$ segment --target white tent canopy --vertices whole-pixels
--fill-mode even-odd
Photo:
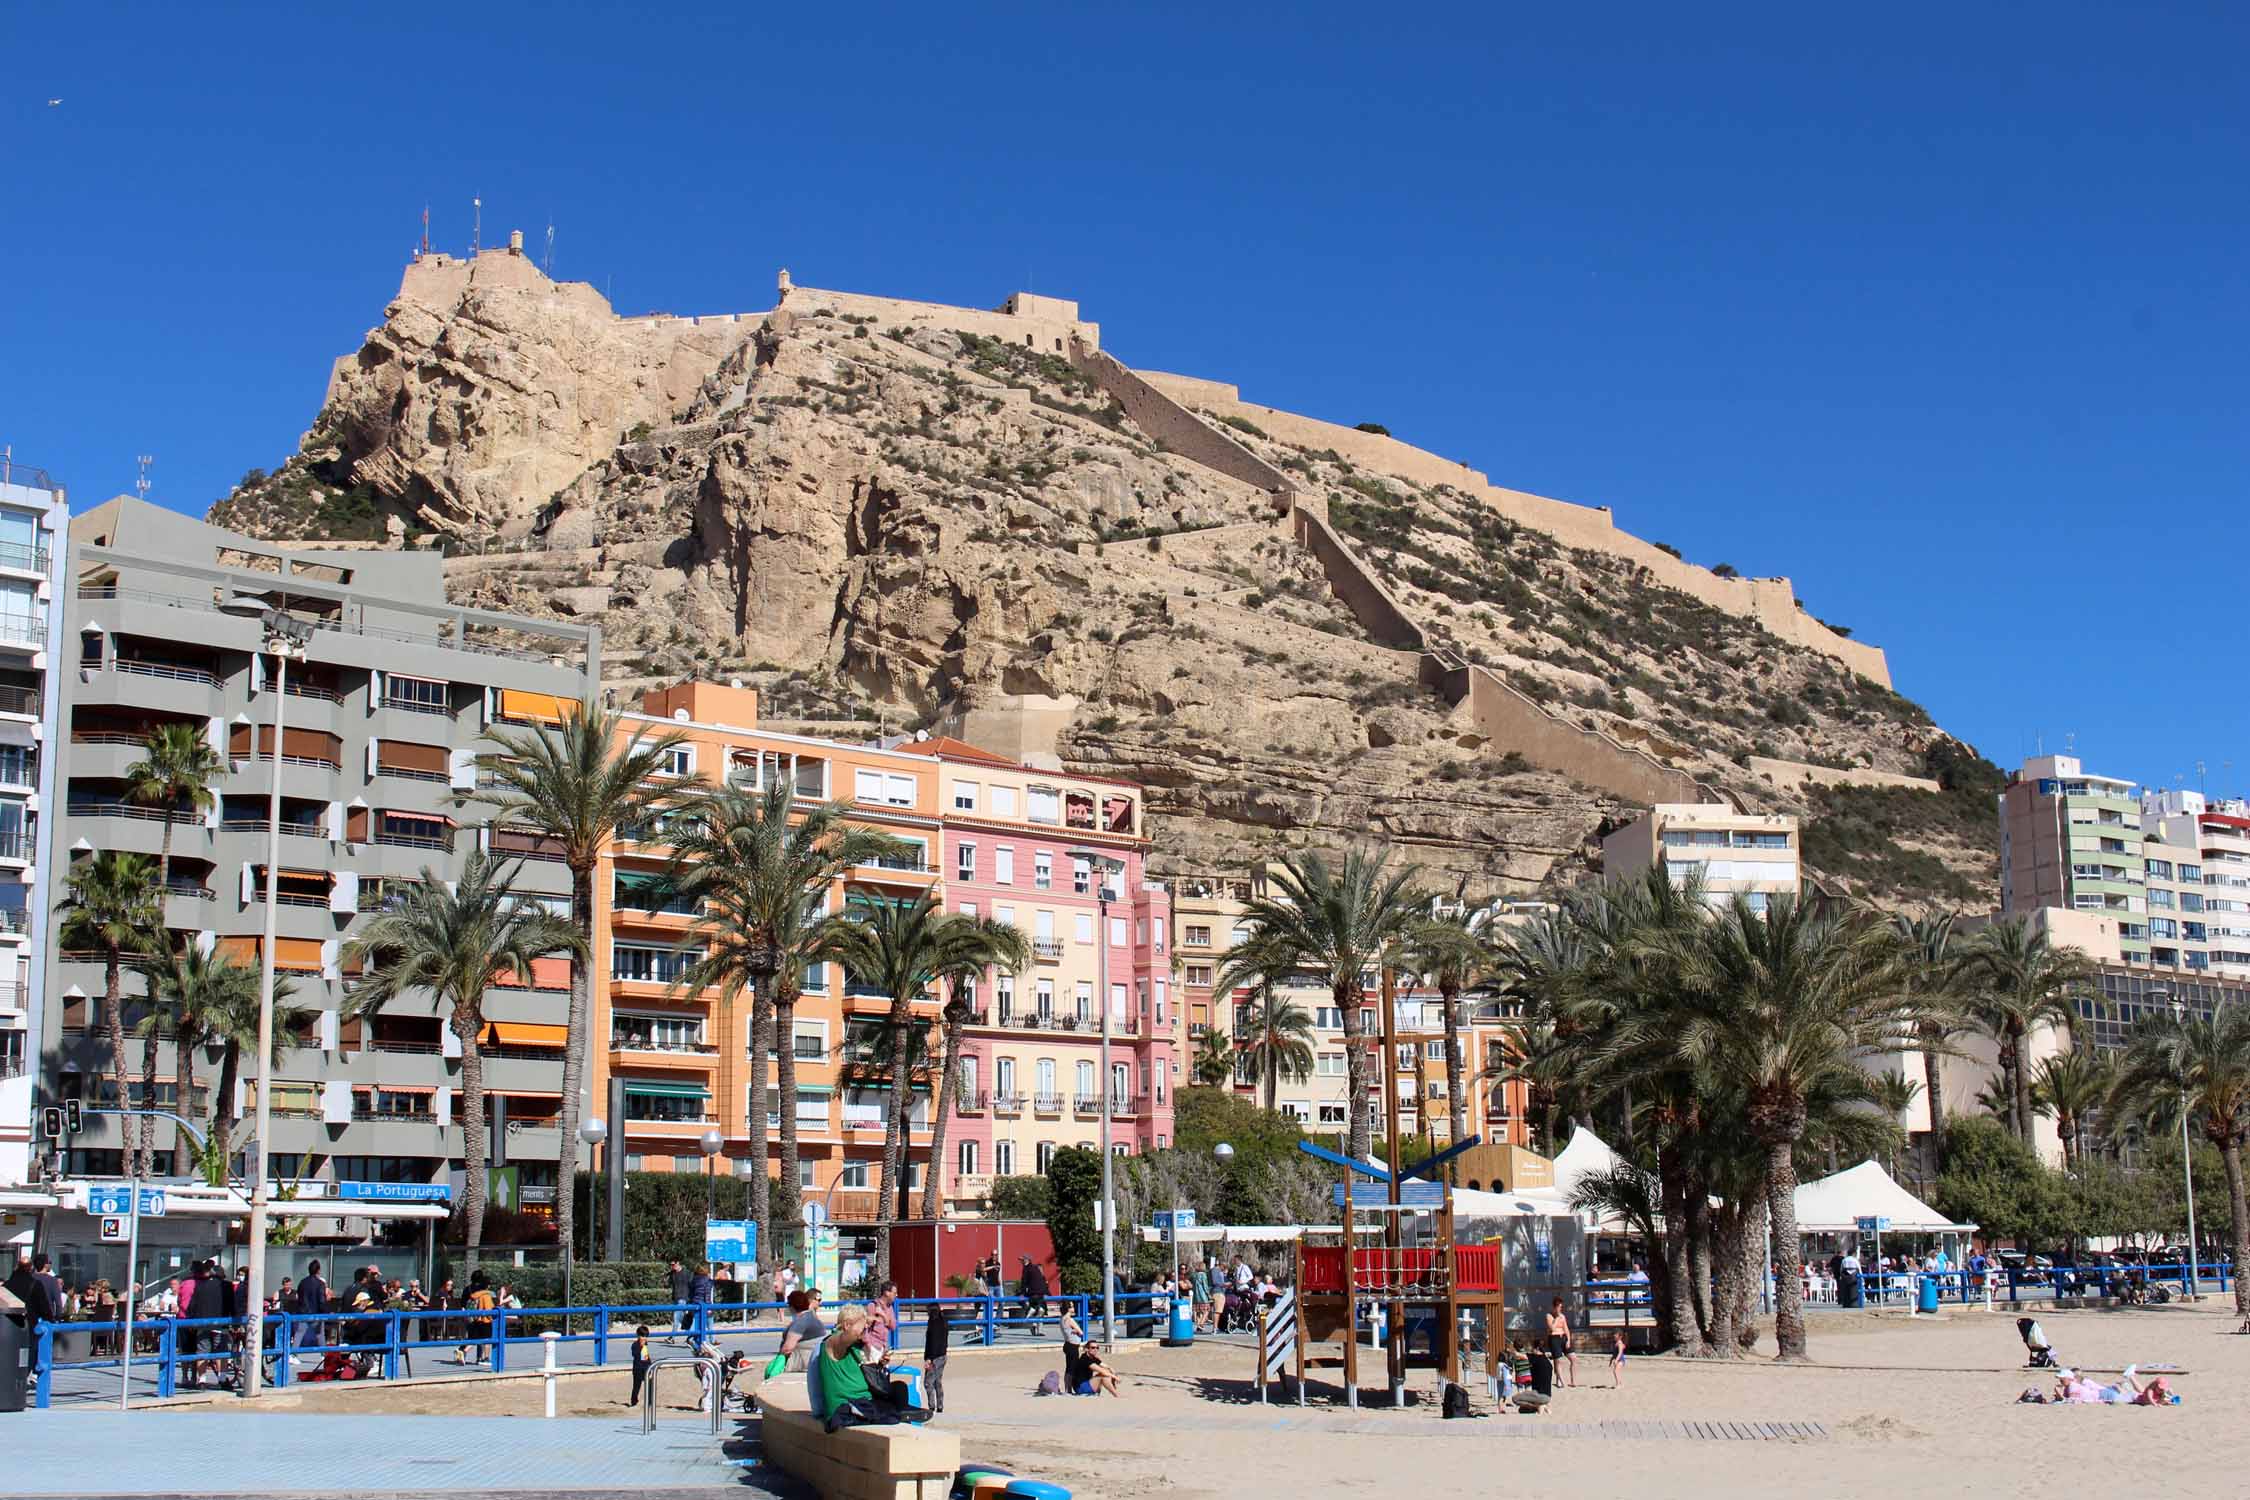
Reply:
[[[1543,1189],[1504,1193],[1456,1188],[1452,1194],[1452,1203],[1457,1220],[1517,1218],[1570,1218],[1575,1216],[1566,1196],[1549,1189]]]
[[[1600,1138],[1583,1126],[1575,1127],[1572,1138],[1553,1160],[1553,1193],[1566,1200],[1580,1178],[1609,1170],[1616,1166],[1619,1160]]]
[[[1798,1230],[1807,1233],[1834,1233],[1854,1231],[1860,1218],[1873,1216],[1888,1220],[1888,1231],[1915,1233],[1967,1233],[1978,1226],[1950,1221],[1895,1182],[1879,1164],[1871,1160],[1846,1170],[1797,1187],[1794,1198]]]

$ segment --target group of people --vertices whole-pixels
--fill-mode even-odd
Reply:
[[[1167,1295],[1178,1295],[1182,1289],[1191,1297],[1196,1331],[1200,1333],[1251,1331],[1256,1327],[1256,1308],[1271,1305],[1283,1288],[1280,1282],[1236,1253],[1230,1263],[1213,1254],[1196,1265],[1183,1264],[1163,1288]]]

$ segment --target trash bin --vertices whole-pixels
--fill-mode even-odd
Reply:
[[[36,1338],[23,1319],[0,1313],[0,1412],[19,1412],[25,1409],[28,1380],[36,1348]]]
[[[1921,1278],[1918,1305],[1919,1312],[1927,1314],[1936,1313],[1939,1308],[1939,1296],[1938,1281],[1935,1276],[1926,1275]]]
[[[1192,1305],[1187,1296],[1177,1296],[1172,1299],[1168,1332],[1163,1341],[1165,1347],[1190,1347],[1194,1343],[1195,1326]]]

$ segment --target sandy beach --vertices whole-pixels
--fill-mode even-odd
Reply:
[[[1122,1399],[1037,1398],[1033,1388],[1058,1357],[1042,1350],[958,1354],[948,1367],[946,1424],[962,1433],[965,1454],[1067,1484],[1081,1500],[1302,1494],[1391,1496],[1436,1500],[1551,1488],[1582,1496],[1674,1495],[1696,1500],[1770,1496],[1870,1497],[1972,1491],[1982,1499],[2121,1493],[2238,1498],[2250,1482],[2250,1339],[2236,1336],[2231,1301],[2198,1308],[2045,1313],[2044,1325],[2065,1360],[2094,1370],[2173,1363],[2184,1404],[2168,1409],[2017,1405],[2018,1391],[2050,1381],[2022,1368],[2022,1349],[2008,1313],[1963,1312],[1919,1321],[1892,1314],[1831,1314],[1815,1320],[1812,1367],[1778,1368],[1769,1356],[1726,1363],[1647,1358],[1629,1362],[1622,1390],[1610,1387],[1606,1361],[1581,1357],[1578,1389],[1561,1388],[1543,1416],[1493,1415],[1480,1390],[1476,1420],[1444,1422],[1429,1401],[1403,1411],[1343,1409],[1333,1372],[1316,1372],[1308,1403],[1255,1404],[1247,1349],[1205,1341],[1190,1351],[1128,1346],[1116,1360],[1126,1382]],[[538,1381],[462,1381],[409,1387],[308,1390],[276,1401],[303,1409],[535,1415]],[[1819,1423],[1826,1438],[1755,1441],[1628,1437],[1597,1425],[1619,1421]],[[565,1379],[558,1403],[566,1416],[622,1413],[627,1377],[614,1371]],[[687,1421],[691,1387],[682,1381],[665,1417]],[[1414,1371],[1409,1390],[1431,1392],[1431,1372]]]

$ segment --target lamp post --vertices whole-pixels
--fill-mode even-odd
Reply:
[[[600,1148],[608,1134],[605,1121],[598,1117],[590,1117],[581,1124],[579,1135],[588,1150],[590,1177],[588,1237],[589,1260],[599,1261],[601,1243],[598,1231],[600,1189],[599,1160]],[[565,1191],[575,1192],[575,1169]]]
[[[248,1239],[249,1275],[245,1295],[245,1349],[242,1394],[254,1399],[261,1389],[266,1255],[270,1230],[269,1169],[270,1111],[278,905],[277,890],[287,664],[304,658],[314,628],[277,608],[267,595],[241,590],[220,606],[222,613],[258,620],[264,629],[262,648],[275,659],[264,922],[256,1048],[258,1083],[250,1159],[251,1205]]]
[[[715,1167],[717,1158],[723,1147],[723,1137],[717,1129],[705,1130],[700,1138],[699,1145],[706,1159],[707,1199],[706,1223],[715,1217]]]
[[[2180,1093],[2180,1121],[2183,1173],[2186,1196],[2189,1264],[2188,1269],[2187,1294],[2190,1299],[2196,1298],[2199,1279],[2198,1252],[2186,1090],[2183,1083]],[[2184,1025],[2188,1008],[2183,1001],[2173,994],[2170,1001],[2170,1009],[2176,1025]]]
[[[1097,899],[1097,987],[1100,1022],[1100,1061],[1102,1102],[1099,1123],[1099,1147],[1101,1155],[1100,1214],[1102,1252],[1104,1347],[1115,1347],[1115,1271],[1112,1136],[1112,1110],[1115,1097],[1111,1074],[1112,1010],[1108,980],[1109,930],[1109,875],[1113,865],[1122,869],[1122,862],[1090,849],[1069,850],[1069,858],[1086,863]]]

